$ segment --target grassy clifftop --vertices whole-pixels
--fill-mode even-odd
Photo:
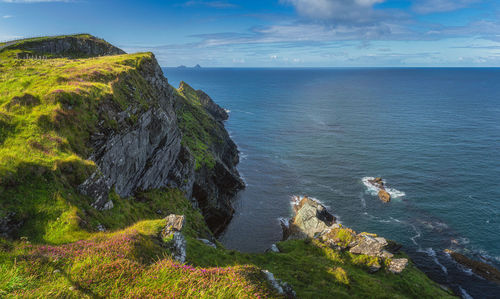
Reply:
[[[311,240],[279,242],[280,253],[246,254],[224,249],[219,243],[216,249],[206,245],[198,238],[211,238],[211,233],[200,211],[194,208],[183,192],[174,188],[143,190],[125,199],[113,192],[109,195],[115,204],[111,210],[99,211],[91,206],[93,199],[79,193],[78,186],[98,167],[88,157],[92,152],[91,137],[96,131],[117,130],[118,123],[109,111],[125,111],[133,105],[135,113],[127,113],[125,123],[133,127],[140,112],[156,107],[153,86],[147,83],[141,72],[143,66],[156,63],[151,53],[127,54],[88,58],[16,59],[19,47],[11,46],[0,49],[0,219],[1,233],[11,238],[0,237],[0,297],[109,297],[264,298],[280,298],[260,270],[268,269],[278,278],[291,284],[300,298],[363,297],[431,298],[450,296],[411,264],[400,276],[382,270],[374,274],[368,273],[369,259],[334,250]],[[209,115],[199,106],[199,95],[185,86],[174,92],[183,104],[178,112],[179,126],[184,134],[182,143],[193,153],[197,167],[211,168],[216,158],[207,149],[217,146],[206,132],[218,129],[211,126]],[[164,217],[170,214],[186,215],[186,225],[183,231],[187,242],[187,265],[173,260],[170,250],[163,245],[159,233],[165,225]],[[108,231],[100,232],[99,227],[105,227]],[[72,36],[77,39],[89,36]]]

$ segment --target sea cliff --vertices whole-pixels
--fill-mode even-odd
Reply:
[[[223,126],[228,114],[205,93],[182,82],[178,89],[170,85],[152,53],[128,54],[100,39],[84,34],[80,35],[21,40],[3,44],[0,49],[0,232],[0,296],[21,297],[110,297],[258,298],[405,297],[450,297],[449,293],[426,277],[400,252],[390,253],[389,242],[383,238],[342,228],[326,208],[312,201],[305,201],[295,208],[291,230],[284,241],[273,245],[267,253],[247,254],[225,249],[215,238],[230,221],[233,213],[232,198],[244,186],[236,167],[239,160],[237,147]]]

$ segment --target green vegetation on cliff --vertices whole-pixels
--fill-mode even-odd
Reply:
[[[0,49],[0,225],[13,226],[12,239],[0,238],[0,297],[66,297],[71,298],[118,297],[122,298],[175,297],[198,298],[280,298],[260,270],[267,269],[279,279],[290,283],[300,298],[363,297],[433,298],[450,296],[411,264],[398,276],[382,270],[372,275],[366,270],[370,260],[334,250],[314,241],[289,241],[278,243],[281,253],[246,254],[224,249],[219,243],[216,249],[206,245],[197,238],[212,238],[203,216],[179,189],[143,190],[123,199],[113,191],[110,195],[115,207],[101,212],[91,206],[93,199],[80,193],[77,188],[98,167],[88,158],[93,150],[89,138],[98,130],[119,130],[113,111],[126,111],[129,106],[139,107],[135,113],[128,114],[127,123],[133,127],[139,113],[156,106],[152,85],[148,84],[140,73],[145,64],[155,63],[152,53],[107,56],[81,59],[60,58],[44,60],[16,59],[23,43],[36,46],[36,38]],[[200,104],[196,92],[185,83],[175,93],[181,103],[177,108],[179,127],[183,133],[182,142],[193,153],[197,167],[213,167],[216,159],[209,149],[221,142],[210,137],[211,130],[220,130]],[[164,217],[170,214],[186,215],[186,223],[183,232],[187,242],[187,265],[175,261],[159,236],[166,223]],[[86,40],[95,38],[85,35],[71,37]],[[97,231],[99,227],[106,227],[106,232]],[[77,50],[71,57],[81,56]]]

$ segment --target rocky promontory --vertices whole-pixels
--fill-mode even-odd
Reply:
[[[290,221],[282,221],[283,235],[283,240],[313,238],[320,242],[333,249],[341,251],[347,251],[353,254],[370,257],[368,265],[371,272],[375,272],[379,270],[385,265],[387,270],[393,273],[401,273],[405,268],[408,263],[408,258],[394,258],[399,251],[400,246],[395,243],[375,234],[366,232],[358,233],[351,229],[344,227],[340,224],[336,223],[336,218],[322,204],[315,200],[308,197],[295,197],[292,202],[295,215]]]

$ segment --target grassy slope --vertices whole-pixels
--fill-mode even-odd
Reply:
[[[283,253],[247,254],[208,247],[196,239],[210,234],[201,214],[194,209],[179,190],[152,190],[138,194],[136,198],[122,199],[112,193],[115,208],[108,211],[97,211],[89,206],[92,200],[79,194],[75,188],[96,166],[85,158],[91,151],[86,142],[101,118],[109,129],[117,128],[115,122],[98,115],[100,105],[116,105],[122,109],[132,104],[142,106],[154,105],[148,100],[150,92],[136,69],[153,58],[150,53],[113,56],[78,60],[58,59],[40,61],[11,59],[16,54],[14,50],[0,52],[0,211],[15,211],[18,216],[26,219],[19,235],[27,237],[13,243],[0,239],[0,296],[71,297],[113,296],[118,297],[178,296],[193,297],[276,297],[264,280],[258,269],[264,267],[292,285],[302,298],[339,296],[422,297],[447,297],[444,292],[412,265],[400,277],[382,271],[368,275],[364,259],[331,250],[313,242],[291,241],[278,244]],[[190,105],[182,111],[180,124],[189,134],[182,139],[194,153],[198,165],[210,165],[211,159],[206,150],[210,144],[205,135],[206,114],[189,91],[180,89],[177,94]],[[193,266],[184,266],[172,261],[156,235],[165,223],[160,219],[171,213],[184,214],[187,218],[188,262]],[[112,231],[108,233],[95,232],[99,223]]]
[[[6,47],[5,51],[9,51],[11,55],[16,55],[14,54],[18,52],[29,53],[39,55],[45,55],[48,57],[52,57],[53,55],[49,53],[35,53],[32,51],[26,51],[25,48],[37,43],[49,40],[54,40],[63,39],[69,37],[74,37],[80,40],[91,40],[95,43],[108,44],[105,40],[91,36],[93,35],[83,33],[83,34],[70,35],[50,36],[37,37],[21,39],[2,43],[0,43],[0,51],[5,45]],[[84,58],[87,56],[85,54],[74,51],[75,52],[71,52],[65,53],[66,56],[70,56],[73,58]]]
[[[206,113],[199,100],[195,90],[185,83],[183,81],[176,94],[179,105],[177,109],[179,127],[183,133],[182,144],[188,147],[195,158],[195,166],[197,170],[203,166],[210,168],[215,167],[215,159],[210,149],[212,145],[218,142],[223,142],[212,136],[219,136],[220,134],[212,134],[209,132],[221,129],[216,126],[211,116]]]

